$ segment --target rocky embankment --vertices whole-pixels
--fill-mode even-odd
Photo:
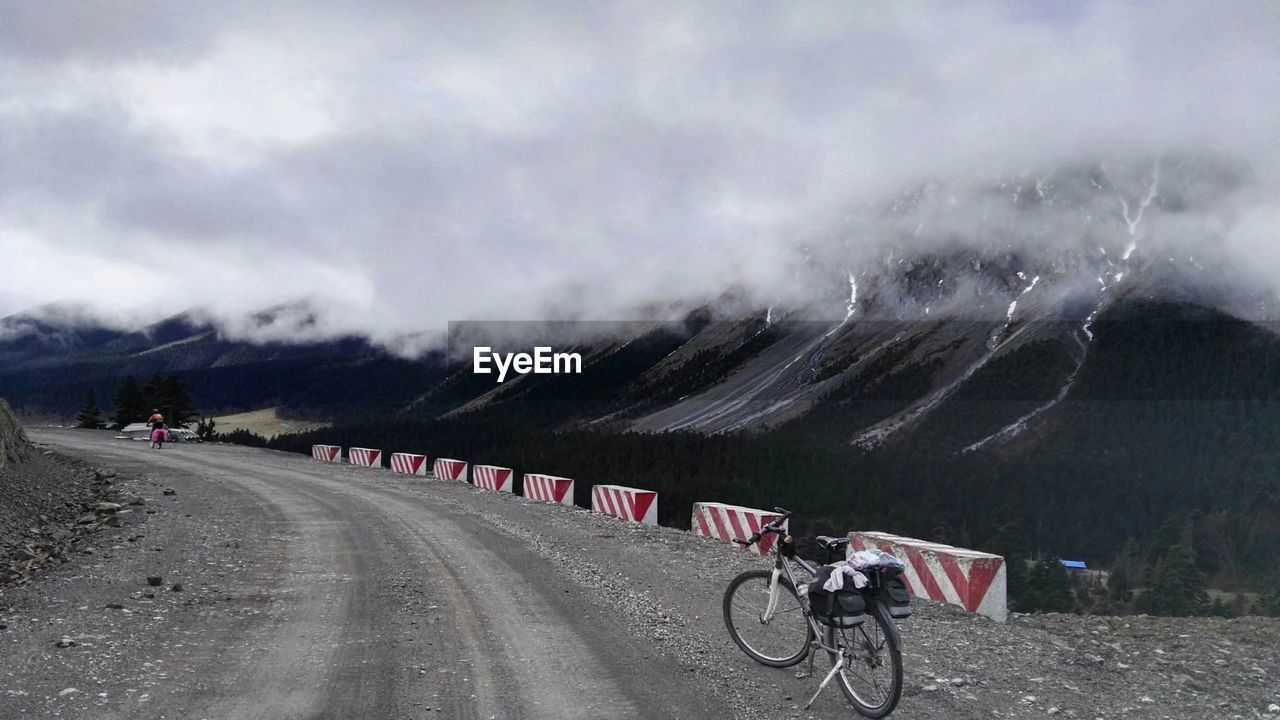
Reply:
[[[116,471],[96,468],[33,446],[5,401],[0,398],[0,584],[24,584],[34,571],[45,565],[66,562],[79,548],[83,539],[108,527],[119,526],[130,502],[142,502],[137,498],[119,498],[112,486]]]
[[[4,470],[10,463],[24,462],[31,456],[31,446],[19,422],[4,399],[0,397],[0,471]]]

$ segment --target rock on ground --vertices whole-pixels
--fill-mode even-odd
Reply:
[[[7,464],[27,461],[31,454],[31,447],[21,425],[4,399],[0,397],[0,471],[4,470]]]
[[[769,563],[727,545],[668,528],[633,525],[577,509],[479,490],[467,484],[430,481],[247,448],[201,446],[182,451],[148,452],[89,433],[41,430],[33,437],[121,469],[111,490],[145,497],[145,505],[85,516],[93,530],[69,562],[41,571],[27,584],[0,589],[0,717],[281,717],[297,715],[336,717],[585,718],[611,717],[814,718],[855,717],[839,691],[828,690],[810,712],[801,709],[818,680],[751,662],[726,636],[721,604],[724,587],[741,570],[767,568]],[[1061,718],[1128,720],[1273,717],[1280,666],[1280,620],[1014,615],[1005,624],[922,601],[903,625],[905,693],[893,717],[914,720]],[[649,700],[680,712],[651,712]]]
[[[111,494],[110,480],[82,462],[56,454],[35,451],[22,427],[4,400],[0,398],[0,583],[25,578],[33,565],[42,565],[65,555],[75,535],[95,530],[99,524],[106,524],[101,507],[112,506],[117,513],[122,506],[105,502]],[[96,436],[94,431],[77,431]]]

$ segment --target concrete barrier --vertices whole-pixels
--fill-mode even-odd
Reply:
[[[695,535],[714,538],[726,542],[737,540],[746,540],[763,526],[781,517],[778,513],[758,509],[713,502],[696,502],[693,508],[691,530]],[[778,539],[778,535],[770,534],[747,549],[762,556],[768,556]]]
[[[341,450],[341,446],[329,445],[312,445],[312,452],[313,459],[325,462],[333,462],[340,463],[342,459]]]
[[[574,505],[574,480],[556,476],[526,473],[523,477],[524,481],[524,497],[530,499],[561,504],[569,506]]]
[[[592,511],[647,525],[657,525],[657,492],[615,485],[597,485],[592,488]]]
[[[381,467],[382,451],[377,449],[353,447],[348,450],[349,461],[353,466],[368,467]]]
[[[390,457],[390,465],[392,472],[406,474],[425,476],[427,473],[427,456],[419,454],[403,453],[392,453]]]
[[[971,613],[981,614],[1003,623],[1007,618],[1007,572],[1004,558],[997,555],[878,532],[851,532],[849,550],[879,549],[894,555],[907,564],[903,579],[909,593],[914,596],[956,605]]]
[[[467,470],[468,462],[459,460],[443,458],[439,458],[435,460],[433,467],[433,473],[436,479],[453,480],[467,482]]]
[[[475,486],[491,491],[512,493],[514,472],[511,468],[485,465],[475,465],[472,469],[472,479]]]

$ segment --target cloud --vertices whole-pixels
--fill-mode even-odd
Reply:
[[[831,267],[867,265],[911,233],[872,210],[925,178],[963,189],[1030,172],[1206,151],[1251,166],[1249,186],[1180,225],[1179,242],[1209,243],[1276,278],[1274,170],[1280,166],[1277,12],[1270,3],[1183,3],[1158,9],[1142,3],[912,3],[872,9],[848,3],[396,3],[246,4],[215,12],[166,4],[3,3],[0,54],[7,77],[0,93],[0,252],[0,310],[66,299],[88,303],[106,315],[204,307],[232,328],[252,328],[246,317],[265,307],[305,300],[322,314],[316,333],[359,332],[386,343],[403,334],[439,334],[450,320],[625,316],[639,305],[702,301],[735,287],[760,300],[804,301],[810,283],[796,282],[798,248],[808,245]],[[974,189],[959,210],[937,206],[931,243],[1010,234],[1055,250],[1065,241],[1024,230],[1025,218],[977,213]]]

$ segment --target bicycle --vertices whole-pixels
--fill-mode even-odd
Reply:
[[[782,527],[792,513],[781,508],[774,508],[781,517],[767,524],[746,540],[733,541],[746,548],[772,533],[783,537],[774,547],[775,559],[773,571],[753,570],[742,573],[730,582],[723,599],[723,614],[730,636],[749,657],[767,666],[787,669],[809,659],[809,678],[813,675],[814,655],[825,651],[833,665],[804,709],[808,709],[834,677],[849,702],[865,717],[883,718],[895,709],[902,691],[901,639],[890,607],[904,607],[907,601],[900,579],[901,565],[865,569],[868,585],[858,590],[866,607],[863,615],[837,618],[815,612],[809,597],[809,583],[802,585],[797,581],[796,566],[817,579],[822,569],[797,556],[795,539]],[[825,550],[830,563],[832,554],[848,545],[848,540],[818,535],[816,539]]]

